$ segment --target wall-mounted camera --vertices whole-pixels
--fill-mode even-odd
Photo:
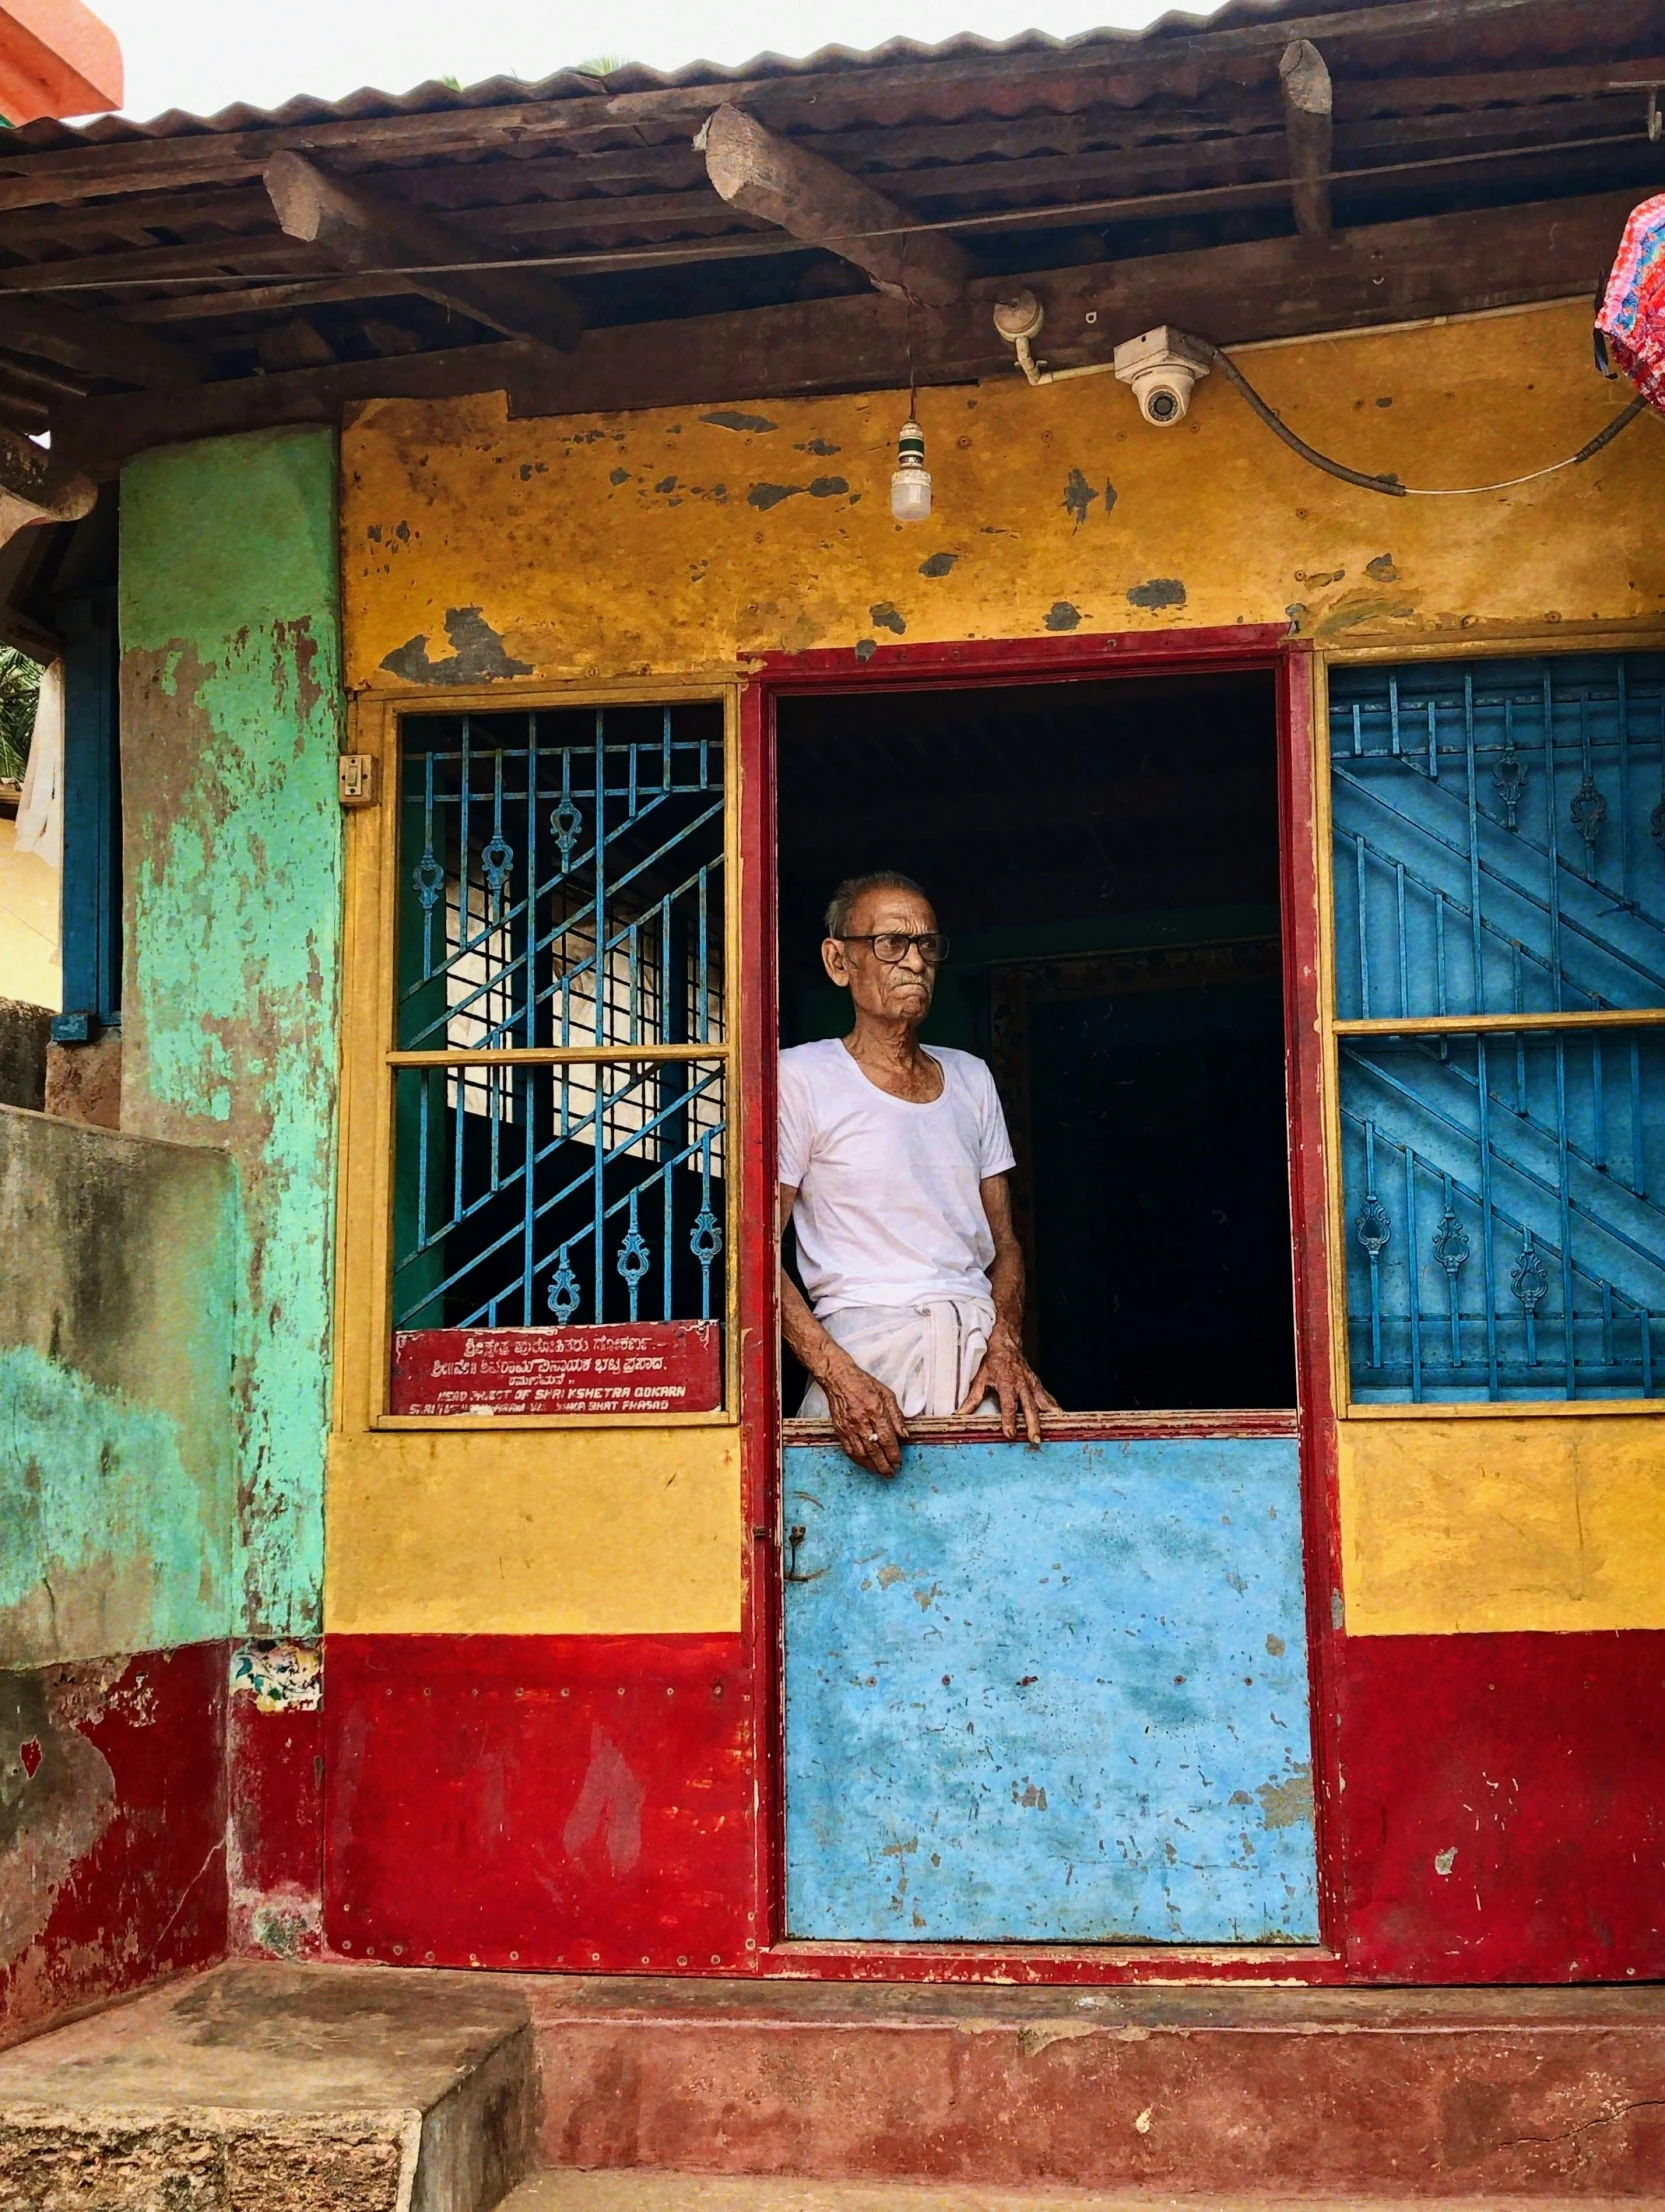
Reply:
[[[1145,420],[1161,428],[1175,425],[1185,417],[1195,380],[1209,373],[1207,360],[1183,333],[1168,326],[1160,326],[1114,348],[1113,365],[1116,377],[1131,387]]]

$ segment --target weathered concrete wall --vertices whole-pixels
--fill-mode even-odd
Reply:
[[[44,1103],[51,1015],[48,1009],[0,996],[0,1102],[40,1111]]]
[[[122,482],[121,598],[125,920],[123,1127],[227,1148],[234,1171],[239,1225],[233,1380],[237,1442],[231,1609],[236,1630],[256,1637],[319,1633],[325,1445],[328,1432],[341,839],[335,765],[341,722],[333,435],[324,431],[285,429],[146,454],[128,466]]]
[[[0,1472],[0,1666],[18,1669],[220,1639],[227,1633],[233,1445],[229,1398],[234,1248],[230,1166],[220,1152],[137,1139],[6,1107],[0,1114]]]
[[[882,393],[628,414],[510,421],[502,394],[447,402],[377,401],[363,407],[343,438],[344,566],[350,682],[382,689],[725,668],[755,652],[1290,621],[1322,642],[1416,643],[1442,631],[1477,639],[1513,626],[1656,618],[1665,602],[1665,559],[1655,521],[1665,469],[1665,428],[1645,419],[1591,464],[1507,493],[1463,501],[1389,499],[1323,476],[1279,444],[1217,375],[1200,384],[1185,424],[1165,431],[1141,423],[1129,393],[1107,377],[1033,390],[1012,377],[918,395],[936,496],[928,523],[894,524],[887,495],[906,394]],[[1485,485],[1566,457],[1614,416],[1625,396],[1591,373],[1587,308],[1562,306],[1438,327],[1318,339],[1245,356],[1243,370],[1299,434],[1353,466],[1422,486]]]
[[[0,1107],[0,1741],[0,2032],[214,1955],[225,1938],[223,1741],[234,1458],[229,1379],[235,1240],[230,1166],[223,1153],[126,1136]]]

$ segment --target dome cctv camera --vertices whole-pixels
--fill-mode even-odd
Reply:
[[[1131,388],[1145,420],[1159,427],[1169,427],[1184,419],[1195,380],[1209,373],[1207,359],[1185,334],[1168,326],[1160,326],[1114,348],[1114,374]]]

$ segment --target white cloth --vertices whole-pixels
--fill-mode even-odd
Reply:
[[[800,1273],[818,1319],[851,1307],[913,1308],[939,1301],[989,1301],[994,1244],[978,1188],[982,1179],[1008,1170],[1015,1162],[991,1070],[973,1055],[942,1046],[929,1048],[945,1076],[940,1098],[926,1105],[894,1097],[871,1082],[838,1039],[785,1050],[780,1057],[779,1181],[798,1190],[794,1213]]]
[[[825,1328],[864,1371],[891,1389],[905,1417],[947,1417],[957,1413],[986,1350],[996,1311],[988,1300],[933,1300],[910,1308],[850,1307],[827,1316]],[[802,1418],[826,1419],[829,1409],[822,1387],[812,1382],[799,1409]],[[984,1402],[997,1404],[991,1393]]]
[[[14,850],[34,853],[54,869],[61,870],[63,851],[63,808],[64,700],[62,664],[54,661],[42,670],[26,772],[16,820]]]

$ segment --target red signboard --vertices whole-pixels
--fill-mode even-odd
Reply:
[[[391,1411],[401,1415],[553,1415],[690,1412],[715,1410],[722,1402],[719,1324],[712,1322],[651,1322],[638,1324],[412,1331],[395,1335]]]

